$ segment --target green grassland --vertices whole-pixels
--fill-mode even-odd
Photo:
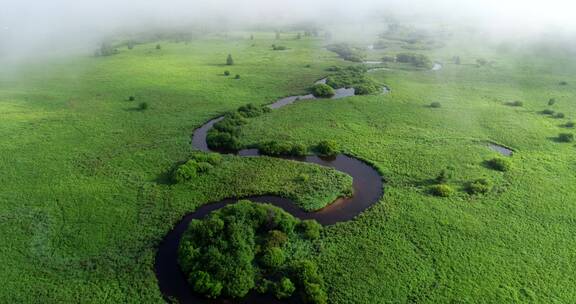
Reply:
[[[334,55],[317,47],[318,42],[311,39],[295,40],[287,35],[282,43],[291,48],[285,51],[271,51],[273,34],[256,34],[256,41],[250,41],[247,33],[242,40],[238,35],[228,38],[210,37],[187,44],[162,42],[162,49],[157,51],[154,44],[137,45],[132,51],[122,47],[119,54],[107,57],[80,57],[54,60],[21,68],[17,73],[0,77],[0,111],[2,119],[0,131],[1,190],[0,195],[0,260],[2,264],[0,302],[159,302],[163,301],[153,271],[154,247],[179,218],[199,205],[230,196],[269,193],[285,194],[304,204],[311,201],[330,201],[349,188],[349,178],[333,171],[315,166],[264,158],[257,160],[226,158],[222,167],[188,185],[170,185],[162,183],[166,174],[177,162],[189,157],[191,131],[210,118],[249,102],[263,104],[286,95],[303,92],[307,85],[323,75],[325,67],[337,61]],[[224,66],[227,53],[233,54],[236,63],[233,67]],[[308,173],[310,182],[302,188],[297,176]],[[225,69],[243,77],[238,80],[223,76]],[[150,107],[144,111],[137,110],[139,102],[147,102]],[[128,96],[136,96],[136,101],[128,101]]]
[[[559,86],[560,81],[574,82],[574,76],[567,72],[574,69],[574,63],[567,54],[524,51],[496,52],[480,45],[466,46],[454,44],[445,49],[428,52],[431,57],[445,63],[441,71],[391,70],[373,72],[371,77],[392,87],[392,93],[379,96],[358,96],[342,100],[326,100],[297,104],[258,118],[245,127],[242,140],[247,145],[265,137],[312,144],[319,138],[336,140],[346,153],[371,161],[383,172],[388,183],[382,201],[354,221],[339,224],[325,229],[324,248],[318,258],[329,289],[331,300],[336,303],[411,302],[475,302],[498,303],[522,302],[567,303],[576,298],[573,287],[576,282],[574,275],[576,234],[575,222],[576,206],[575,145],[555,142],[555,137],[562,132],[575,132],[561,126],[576,116],[575,91],[573,86]],[[496,142],[513,149],[512,169],[504,173],[485,168],[483,162],[499,155],[488,147],[488,142]],[[450,198],[439,198],[429,195],[426,189],[443,168],[450,172],[449,182],[458,192]],[[485,177],[493,182],[495,188],[487,195],[473,196],[463,192],[465,182]],[[538,113],[548,107],[549,97],[559,101],[549,108],[566,114],[567,119],[555,119]],[[473,64],[478,57],[496,61],[491,67],[478,67]],[[463,65],[448,64],[449,58],[462,53]],[[523,100],[524,107],[512,107],[504,104],[513,100]],[[429,103],[441,102],[442,108],[430,108]]]
[[[374,72],[369,75],[392,89],[391,94],[302,102],[253,119],[243,129],[241,141],[248,146],[271,138],[313,145],[322,139],[336,140],[343,151],[371,162],[384,174],[387,183],[383,200],[354,220],[323,229],[319,256],[315,257],[328,287],[329,301],[336,303],[433,302],[520,302],[567,303],[576,299],[576,250],[576,181],[575,145],[555,142],[558,133],[575,132],[560,125],[576,118],[576,67],[570,55],[558,51],[498,49],[483,43],[452,39],[445,47],[421,52],[445,64],[440,72],[402,68]],[[60,59],[19,69],[17,74],[0,77],[0,164],[0,224],[1,302],[163,302],[153,271],[155,246],[178,219],[201,204],[234,195],[272,193],[290,196],[302,205],[318,200],[329,201],[349,189],[349,178],[330,170],[271,158],[249,159],[226,157],[221,166],[189,184],[170,185],[164,182],[166,172],[189,155],[191,131],[208,119],[247,103],[264,104],[286,95],[301,94],[331,66],[347,64],[323,48],[323,41],[283,34],[284,51],[272,51],[273,34],[258,34],[253,42],[245,34],[236,33],[226,38],[213,36],[185,43],[161,42],[162,50],[155,50],[156,43],[140,45],[113,56]],[[488,148],[487,142],[495,142],[514,149],[511,170],[503,173],[486,168],[482,162],[499,155]],[[431,196],[426,189],[443,168],[452,175],[448,182],[458,191],[448,199]],[[461,190],[466,182],[479,178],[489,178],[495,186],[489,194],[472,196]],[[538,113],[547,108],[566,113],[567,119],[555,119]],[[367,52],[370,59],[405,50],[392,48]],[[477,57],[495,62],[490,66],[476,67]],[[310,185],[302,185],[297,176],[308,173]],[[226,54],[232,53],[236,65],[225,66]],[[523,107],[505,106],[506,101],[522,100]],[[462,56],[462,65],[449,64],[454,55]],[[137,110],[141,101],[150,104],[146,111]],[[225,69],[242,79],[222,76]],[[432,102],[441,102],[442,108],[427,107]],[[550,97],[558,100],[554,106],[546,105]]]

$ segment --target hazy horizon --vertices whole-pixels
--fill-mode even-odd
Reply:
[[[295,23],[310,22],[329,25],[336,23],[363,22],[378,20],[387,15],[407,16],[420,20],[433,20],[474,27],[500,35],[527,36],[552,31],[571,36],[576,26],[576,21],[569,15],[576,5],[564,0],[538,1],[515,1],[478,0],[462,2],[451,0],[430,1],[418,0],[397,1],[385,0],[336,1],[318,0],[314,1],[292,0],[274,1],[252,0],[237,1],[225,0],[210,1],[152,0],[144,2],[135,0],[115,1],[85,1],[57,0],[46,2],[35,0],[8,0],[0,14],[0,57],[24,57],[31,54],[48,53],[47,48],[75,49],[91,47],[105,37],[119,31],[134,31],[155,28],[201,24],[230,29],[241,29],[260,24],[281,26]]]

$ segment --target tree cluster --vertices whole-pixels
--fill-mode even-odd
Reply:
[[[266,204],[258,204],[247,201],[240,201],[235,204],[229,205],[212,213],[202,220],[192,220],[180,243],[178,257],[179,263],[194,291],[210,298],[224,296],[234,298],[242,298],[252,290],[262,293],[271,293],[279,299],[289,298],[297,293],[306,303],[327,303],[326,287],[323,279],[319,274],[317,265],[302,254],[294,255],[294,248],[300,247],[303,251],[311,247],[305,244],[319,238],[322,228],[317,222],[309,220],[301,221],[279,208]]]
[[[222,120],[215,124],[211,130],[207,133],[207,143],[210,148],[228,151],[236,151],[240,149],[241,145],[238,139],[241,131],[241,126],[247,123],[248,118],[256,117],[270,111],[269,107],[261,106],[257,106],[249,103],[248,105],[242,106],[235,111],[227,113]]]

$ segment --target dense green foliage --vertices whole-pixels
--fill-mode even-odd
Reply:
[[[437,184],[439,185],[434,185],[430,187],[430,193],[433,195],[441,197],[448,197],[454,194],[454,190],[450,185],[444,184]]]
[[[253,104],[248,104],[240,107],[235,111],[227,113],[222,120],[214,124],[213,128],[208,132],[206,141],[211,149],[217,149],[227,151],[236,151],[241,149],[242,147],[237,138],[241,132],[241,126],[247,123],[249,118],[254,118],[270,111],[269,107],[261,106],[257,106]]]
[[[434,108],[440,108],[442,106],[440,102],[431,102],[429,106],[429,107]]]
[[[235,204],[227,206],[208,215],[205,219],[192,221],[182,239],[179,249],[179,262],[193,290],[213,299],[221,295],[236,298],[244,297],[252,289],[272,292],[280,299],[290,297],[298,287],[304,299],[310,303],[326,303],[326,294],[324,281],[318,273],[316,264],[303,258],[311,252],[308,236],[302,237],[296,228],[302,222],[281,209],[271,205],[257,204],[246,201],[240,201]],[[307,223],[306,226],[313,226],[321,229],[320,225]],[[274,278],[282,278],[274,283]],[[297,282],[296,286],[292,282]]]
[[[365,56],[361,50],[350,45],[345,43],[339,43],[337,44],[327,45],[327,49],[339,55],[342,59],[354,62],[361,62],[364,60]]]
[[[308,150],[306,146],[302,144],[298,143],[284,142],[272,141],[268,141],[258,145],[258,149],[262,154],[270,156],[305,156]]]
[[[558,137],[558,141],[561,142],[567,143],[574,142],[575,138],[575,135],[571,133],[560,133]]]
[[[381,86],[377,84],[374,80],[366,75],[367,71],[367,68],[363,66],[350,66],[346,67],[331,67],[328,71],[333,72],[327,79],[327,84],[333,88],[345,88],[354,87],[356,95],[366,95],[380,93],[382,90]]]
[[[516,107],[522,107],[524,102],[516,100],[518,101],[514,101],[508,102],[505,104],[511,106]]]
[[[319,155],[327,157],[335,156],[339,151],[338,145],[335,141],[331,140],[323,140],[316,145],[315,150]]]
[[[511,162],[507,159],[499,157],[486,161],[486,165],[490,168],[495,170],[502,171],[502,172],[509,171],[511,167]]]
[[[470,182],[466,184],[466,190],[468,193],[473,195],[478,194],[485,194],[489,192],[492,188],[492,185],[490,181],[486,179],[482,178]]]
[[[335,95],[334,89],[330,86],[326,84],[320,83],[314,85],[311,89],[311,93],[316,97],[321,98],[329,98]]]
[[[208,172],[215,166],[219,165],[222,159],[221,155],[214,153],[204,153],[198,152],[192,154],[191,158],[184,163],[179,166],[174,170],[172,180],[178,183],[183,183],[191,180],[197,176],[197,174],[203,174]]]
[[[421,68],[430,69],[432,66],[432,62],[426,55],[414,53],[398,53],[396,56],[396,61],[402,63],[408,63],[416,67]]]

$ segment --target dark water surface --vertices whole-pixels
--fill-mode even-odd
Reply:
[[[256,202],[269,203],[281,208],[300,219],[314,219],[324,225],[329,225],[350,220],[372,205],[379,201],[383,194],[383,179],[373,167],[362,161],[350,156],[340,154],[330,159],[324,159],[317,156],[295,157],[287,157],[283,159],[311,163],[332,168],[350,175],[353,179],[353,196],[346,198],[340,198],[324,208],[315,212],[307,212],[301,209],[290,199],[272,195],[252,196],[243,198]],[[161,292],[167,300],[176,300],[180,303],[300,303],[297,295],[287,300],[279,301],[270,295],[249,294],[245,299],[224,299],[210,300],[193,292],[188,284],[185,276],[181,271],[177,261],[180,240],[192,219],[200,219],[212,212],[236,201],[241,198],[229,198],[217,202],[206,204],[183,217],[165,237],[159,246],[155,262],[155,271]],[[194,131],[192,141],[192,148],[207,152],[216,152],[210,150],[206,142],[207,134],[214,124],[223,119],[222,116],[211,120]],[[272,110],[288,105],[297,101],[315,99],[312,95],[284,97],[269,105]],[[342,98],[354,95],[354,88],[345,88],[336,90],[336,94],[332,99]],[[260,155],[257,149],[246,149],[238,152],[238,156],[256,157]],[[325,78],[315,83],[326,83]]]

